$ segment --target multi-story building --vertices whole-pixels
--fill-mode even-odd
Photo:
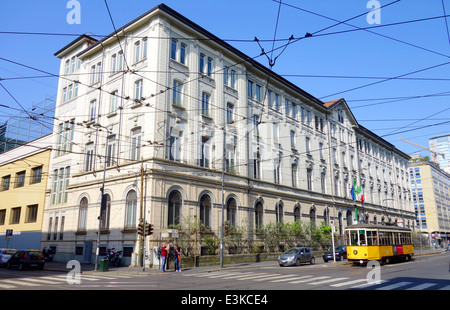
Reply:
[[[24,248],[41,249],[41,241],[42,221],[44,212],[45,192],[47,187],[48,173],[51,149],[53,141],[53,135],[47,135],[43,137],[24,144],[0,154],[0,176],[1,180],[0,197],[0,248],[6,247],[20,249]],[[12,235],[6,236],[7,231],[12,231]]]
[[[57,247],[56,257],[92,261],[100,229],[100,255],[109,247],[123,249],[126,263],[133,263],[132,256],[140,250],[136,229],[138,220],[144,217],[156,227],[154,233],[148,240],[147,248],[158,244],[163,229],[196,216],[206,229],[218,235],[224,218],[232,225],[253,228],[275,221],[292,222],[298,220],[317,223],[334,221],[342,232],[344,226],[353,223],[357,206],[360,221],[375,223],[403,221],[404,225],[412,226],[414,219],[408,179],[408,161],[410,157],[357,123],[344,99],[324,103],[163,4],[159,5],[99,41],[83,35],[56,53],[61,62],[54,130],[56,150],[52,155],[51,173],[44,224],[43,244]],[[363,188],[366,202],[353,201],[350,195],[353,177]],[[62,230],[53,223],[63,215],[65,219],[63,240],[45,228]],[[103,183],[107,202],[101,210],[101,190]]]
[[[429,139],[429,143],[430,149],[436,153],[431,153],[433,161],[439,164],[440,169],[444,170],[445,172],[450,173],[450,134],[445,134],[447,135],[442,135],[433,137]]]
[[[450,175],[441,169],[434,163],[430,161],[425,161],[418,160],[410,162],[410,175],[414,206],[416,217],[416,228],[426,236],[431,244],[436,244],[445,246],[449,243],[450,227]]]

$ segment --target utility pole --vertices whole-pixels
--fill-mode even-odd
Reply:
[[[143,183],[143,177],[144,173],[143,164],[143,159],[141,156],[141,170],[140,168],[141,176],[140,199],[140,219],[144,219],[144,225],[145,223],[144,215],[143,200],[143,190],[144,192]],[[139,254],[138,261],[141,267],[145,264],[144,259],[143,246],[145,238],[145,232],[143,236],[139,235],[138,234],[139,250]]]
[[[223,131],[223,147],[222,168],[222,181],[221,185],[222,195],[221,216],[221,229],[220,250],[220,267],[223,268],[223,251],[224,231],[224,172],[225,168],[226,152],[225,147],[226,149],[226,135],[225,126],[224,124]]]

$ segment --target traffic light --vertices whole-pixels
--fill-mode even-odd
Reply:
[[[152,235],[153,233],[153,224],[147,224],[148,226],[147,231],[147,235]]]
[[[139,235],[143,236],[144,234],[144,224],[142,220],[141,219],[138,225],[138,235]]]

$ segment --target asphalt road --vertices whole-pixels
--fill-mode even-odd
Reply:
[[[371,268],[364,266],[355,266],[348,264],[319,263],[314,265],[305,264],[300,266],[280,267],[276,264],[259,267],[229,268],[222,270],[218,269],[207,272],[175,272],[144,274],[110,274],[106,273],[84,274],[77,275],[64,272],[59,272],[32,270],[28,271],[11,270],[4,268],[0,268],[0,292],[20,290],[82,290],[86,291],[101,290],[149,290],[153,291],[166,290],[211,291],[217,290],[238,291],[242,290],[257,291],[317,290],[450,290],[450,274],[449,270],[450,252],[441,254],[416,257],[410,262],[395,263]]]

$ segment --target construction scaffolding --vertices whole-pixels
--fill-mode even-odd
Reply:
[[[30,110],[28,111],[19,110],[15,115],[3,116],[0,117],[0,153],[2,153],[48,134],[53,131],[53,122],[55,113],[56,99],[56,95],[49,97],[45,96],[44,100],[36,104],[33,103]]]

